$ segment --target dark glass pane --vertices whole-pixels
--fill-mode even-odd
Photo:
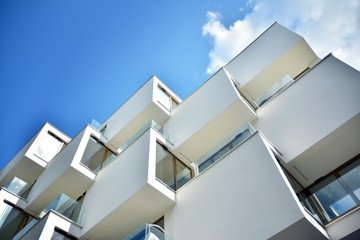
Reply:
[[[311,188],[310,191],[313,195],[313,196],[318,202],[322,209],[324,215],[327,219],[329,221],[333,219],[347,211],[357,205],[356,204],[349,194],[335,177],[336,176],[330,176],[321,182],[317,185]]]
[[[191,180],[192,176],[191,175],[191,171],[187,166],[177,159],[176,164],[176,173],[177,189],[179,189],[181,187],[190,180]]]
[[[358,158],[358,160],[345,167],[345,168],[339,171],[339,173],[341,176],[341,178],[355,195],[356,195],[357,198],[360,199],[360,161]]]
[[[174,163],[173,156],[167,151],[159,144],[157,142],[156,151],[156,177],[167,185],[171,188],[175,190],[174,173]]]

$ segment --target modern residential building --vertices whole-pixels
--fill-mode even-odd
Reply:
[[[251,239],[342,239],[347,240],[360,239],[360,73],[330,54],[321,60],[302,37],[276,22],[225,66],[219,70],[183,101],[156,77],[152,77],[107,119],[102,125],[86,125],[72,140],[47,122],[0,172],[0,239],[75,239],[94,240],[101,239],[150,240]]]

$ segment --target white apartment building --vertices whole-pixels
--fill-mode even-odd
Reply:
[[[87,125],[72,139],[47,122],[10,161],[0,174],[0,239],[44,240],[59,239],[192,240],[246,239],[257,240],[338,239],[349,240],[360,239],[360,73],[330,54],[320,60],[302,37],[277,23],[275,23],[225,66],[220,69],[188,97],[182,101],[156,77],[152,77],[124,103],[101,126]]]

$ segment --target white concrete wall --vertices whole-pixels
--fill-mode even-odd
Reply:
[[[83,206],[86,210],[84,214],[83,229],[84,234],[110,214],[118,207],[123,204],[147,183],[149,154],[149,131],[148,131],[143,135],[108,165],[104,169],[99,172],[95,183],[91,187],[88,191],[83,202]],[[126,219],[119,219],[119,221],[126,221]]]
[[[9,181],[17,174],[19,174],[15,171],[14,171],[16,166],[20,161],[27,160],[29,161],[29,159],[24,159],[25,154],[35,139],[38,133],[33,137],[29,141],[12,159],[3,169],[1,172],[0,177],[0,186],[3,186]],[[12,174],[9,174],[9,172],[12,172]]]
[[[50,131],[66,142],[70,142],[70,138],[48,123],[45,123],[41,128],[29,141],[14,157],[3,169],[0,176],[0,186],[3,186],[5,184],[15,176],[25,181],[29,184],[32,184],[38,177],[47,165],[47,162],[34,155],[34,152],[37,148],[41,142],[43,137]],[[28,170],[31,169],[31,171]]]
[[[122,239],[136,229],[145,222],[153,222],[161,217],[164,210],[168,208],[175,203],[175,193],[169,188],[155,179],[156,149],[156,141],[166,142],[155,130],[150,129],[141,136],[131,145],[99,173],[97,180],[87,193],[84,200],[83,209],[85,210],[84,215],[83,230],[81,235],[81,239]]]
[[[304,217],[289,187],[274,160],[270,155],[259,134],[255,134],[236,149],[182,188],[177,191],[177,204],[165,213],[165,230],[175,240],[185,239],[190,240],[206,239],[210,240],[227,239],[267,239]]]
[[[227,69],[232,75],[240,84],[242,86],[252,79],[262,71],[277,58],[281,55],[301,39],[301,36],[289,30],[277,23],[275,23],[249,46],[230,62],[226,66]]]
[[[278,96],[265,105],[257,111],[259,118],[254,124],[255,128],[263,132],[268,139],[283,153],[283,158],[287,163],[309,148],[330,133],[360,112],[360,73],[331,55],[330,55],[319,64]]]
[[[75,199],[84,192],[78,192],[73,189],[77,189],[78,185],[84,184],[79,182],[75,186],[72,182],[81,179],[81,173],[87,174],[90,180],[95,177],[95,174],[83,167],[79,164],[86,147],[89,138],[91,134],[99,137],[100,133],[88,126],[87,126],[51,161],[43,173],[39,177],[32,189],[28,197],[29,206],[26,208],[34,214],[38,213],[52,201],[56,196],[62,192]],[[77,171],[72,170],[72,168],[77,169]]]
[[[54,127],[50,124],[49,123],[45,123],[36,139],[27,152],[26,155],[29,159],[31,159],[36,162],[40,165],[42,165],[46,166],[46,165],[49,161],[42,159],[34,154],[34,153],[39,146],[43,143],[43,139],[48,133],[48,131],[52,132],[53,134],[57,136],[61,139],[64,141],[62,142],[68,143],[71,139],[63,133]]]
[[[239,99],[233,84],[226,74],[223,68],[221,69],[198,89],[178,106],[171,117],[166,123],[164,127],[169,133],[171,140],[174,144],[173,149],[175,149],[179,146],[208,123],[225,111],[229,106]],[[222,127],[226,127],[225,122]]]
[[[107,119],[102,126],[107,125],[106,132],[105,136],[110,139],[118,133],[122,129],[140,113],[152,102],[153,98],[153,78],[151,78],[136,92],[122,105]]]

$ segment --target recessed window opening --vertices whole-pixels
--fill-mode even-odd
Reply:
[[[163,215],[162,217],[157,220],[152,224],[154,224],[161,227],[161,228],[165,230],[165,226],[164,222],[165,224],[164,217]]]
[[[162,87],[158,85],[158,94],[157,99],[160,104],[168,110],[171,111],[175,109],[178,105],[178,102]]]
[[[15,176],[16,177],[14,177],[4,185],[4,188],[13,193],[19,196],[23,196],[21,195],[28,190],[31,186],[31,185],[19,178]]]
[[[101,142],[93,136],[92,135],[89,139],[81,160],[81,163],[88,167],[89,168],[93,171],[97,173],[99,171],[106,165],[112,161],[117,155],[117,154],[110,149],[108,148]]]
[[[0,209],[2,209],[1,217],[0,222],[0,239],[12,239],[14,235],[20,231],[27,223],[33,219],[33,217],[25,212],[20,208],[11,203],[6,200],[2,201],[4,202],[0,202]]]
[[[315,215],[319,217],[324,224],[328,223],[352,210],[360,206],[360,154],[359,154],[343,166],[335,170],[323,178],[308,187],[301,192],[302,196],[310,211]]]
[[[170,153],[165,146],[157,142],[156,145],[156,177],[168,186],[174,190],[177,190],[190,180],[194,176],[190,168],[175,156]]]
[[[34,151],[34,155],[35,155],[44,160],[48,162],[52,160],[57,154],[59,152],[63,149],[66,144],[63,140],[50,131],[49,130],[45,136],[44,136],[36,150]]]

